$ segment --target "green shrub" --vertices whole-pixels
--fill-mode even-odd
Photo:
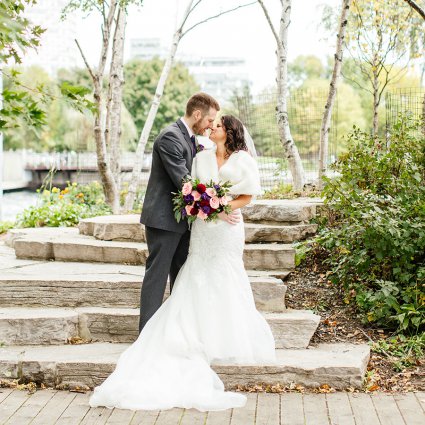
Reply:
[[[2,221],[4,222],[0,222],[0,234],[7,232],[10,229],[14,227],[14,223],[9,221]]]
[[[327,250],[328,256],[327,261],[331,267],[332,273],[330,277],[333,282],[343,285],[347,293],[347,300],[356,302],[367,321],[404,331],[416,332],[424,328],[425,322],[425,138],[420,129],[421,123],[406,116],[401,118],[392,129],[388,142],[375,138],[357,129],[349,136],[350,151],[340,157],[332,168],[340,174],[334,178],[325,178],[325,187],[322,194],[333,217],[320,232],[316,240],[319,245]]]
[[[105,202],[102,186],[97,182],[92,182],[86,185],[68,182],[67,188],[61,190],[55,186],[50,190],[44,189],[38,190],[40,194],[37,204],[26,209],[16,217],[16,227],[39,227],[46,226],[50,227],[67,226],[76,226],[81,219],[96,216],[110,214],[112,213],[111,209]]]

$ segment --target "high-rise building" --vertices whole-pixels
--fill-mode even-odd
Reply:
[[[187,67],[198,83],[202,90],[223,101],[229,100],[236,90],[240,90],[246,85],[251,85],[245,59],[236,57],[207,57],[180,55],[177,59]],[[140,39],[131,39],[130,57],[146,60],[156,57],[165,58],[169,49],[163,47],[159,38],[142,38]]]
[[[77,34],[77,17],[75,13],[69,15],[63,22],[60,18],[62,10],[69,2],[69,0],[50,0],[48,1],[40,1],[36,4],[25,11],[25,16],[34,24],[39,25],[47,30],[41,35],[40,46],[37,51],[29,50],[25,55],[23,62],[23,66],[38,65],[42,67],[52,75],[60,68],[67,68],[75,66],[81,66],[81,62],[78,50],[74,40]]]

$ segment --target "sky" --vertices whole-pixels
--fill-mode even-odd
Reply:
[[[275,40],[259,4],[254,4],[205,23],[192,30],[182,39],[177,52],[177,60],[180,54],[192,54],[204,56],[234,56],[246,58],[248,74],[254,84],[254,92],[273,85],[275,80]],[[340,0],[293,0],[292,17],[289,32],[289,61],[301,54],[315,54],[323,59],[328,55],[332,55],[335,47],[334,37],[324,40],[325,34],[319,30],[321,15],[321,5],[328,4],[334,7],[338,7]],[[186,6],[188,0],[144,0],[142,7],[131,7],[128,19],[126,41],[125,58],[129,59],[131,38],[140,38],[159,37],[165,46],[170,45],[176,23]],[[93,17],[80,20],[77,37],[87,55],[93,63],[97,62],[99,47],[99,20]],[[192,24],[240,4],[250,3],[252,0],[213,0],[203,0],[188,24]],[[265,0],[277,27],[280,11],[280,0]]]
[[[253,91],[258,92],[275,84],[275,40],[258,2],[225,15],[201,25],[190,32],[182,39],[177,52],[177,61],[180,55],[243,57],[246,61],[248,74],[253,84]],[[322,15],[322,5],[327,4],[337,9],[341,0],[293,0],[291,19],[289,30],[289,47],[288,56],[290,61],[299,55],[314,54],[324,59],[334,53],[336,34],[326,36],[320,24]],[[130,6],[126,31],[125,60],[130,58],[130,43],[132,38],[160,38],[164,46],[169,46],[177,23],[186,7],[188,0],[143,0],[142,6]],[[76,65],[85,67],[81,57],[72,39],[76,37],[91,65],[97,65],[101,43],[100,16],[96,11],[85,17],[81,12],[75,12],[71,18],[72,24],[65,30],[59,19],[59,10],[68,0],[38,0],[38,4],[49,7],[50,16],[37,15],[42,22],[34,22],[47,26],[47,31],[54,26],[62,29],[70,41],[64,49],[69,49],[75,57]],[[242,4],[251,3],[253,0],[202,0],[188,22],[188,26],[213,15]],[[277,27],[280,16],[280,0],[264,0]]]

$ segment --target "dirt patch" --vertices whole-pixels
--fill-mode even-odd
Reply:
[[[362,323],[360,316],[353,305],[347,303],[344,299],[344,295],[338,286],[331,283],[327,278],[329,271],[320,259],[308,258],[292,273],[288,277],[285,282],[288,288],[286,298],[287,307],[297,309],[311,309],[322,317],[318,328],[310,343],[336,343],[340,342],[353,343],[368,343],[377,342],[392,336],[391,332]],[[372,352],[363,391],[404,391],[425,390],[425,359],[415,359],[415,365],[399,370],[396,364],[399,359],[389,353],[385,354]]]

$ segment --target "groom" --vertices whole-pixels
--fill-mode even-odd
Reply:
[[[146,239],[149,253],[146,263],[146,270],[141,291],[139,333],[151,317],[162,304],[168,275],[170,276],[170,288],[172,288],[176,277],[188,254],[190,234],[186,220],[177,222],[174,216],[171,192],[176,192],[182,188],[182,179],[191,173],[193,159],[196,154],[196,147],[195,134],[202,135],[207,129],[211,129],[217,113],[220,109],[218,102],[212,97],[205,93],[197,93],[190,98],[186,106],[186,113],[181,119],[167,127],[159,134],[154,143],[153,148],[151,173],[149,179],[140,220],[145,226]]]

